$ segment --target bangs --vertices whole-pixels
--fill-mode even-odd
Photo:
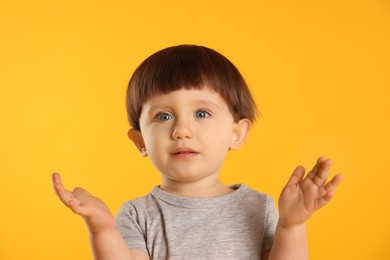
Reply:
[[[150,99],[156,96],[165,94],[182,89],[202,89],[206,87],[211,90],[217,92],[227,103],[235,119],[239,119],[236,115],[239,110],[241,93],[239,89],[243,87],[247,88],[244,80],[239,72],[236,68],[227,58],[215,51],[203,46],[185,45],[181,45],[167,48],[157,52],[146,59],[135,71],[129,83],[127,94],[127,105],[129,121],[134,128],[139,129],[139,117],[142,111],[142,105]]]

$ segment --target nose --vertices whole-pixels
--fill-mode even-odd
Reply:
[[[174,140],[187,139],[191,139],[193,136],[193,132],[192,127],[190,122],[186,120],[177,120],[173,126],[172,137]]]

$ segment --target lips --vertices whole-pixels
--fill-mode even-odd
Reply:
[[[195,156],[199,153],[194,150],[190,148],[179,148],[170,154],[173,156],[177,158],[190,158]]]

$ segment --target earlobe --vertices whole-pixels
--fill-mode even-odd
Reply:
[[[236,123],[233,129],[232,141],[231,142],[230,149],[235,150],[239,149],[245,142],[249,134],[252,124],[250,120],[248,119],[242,119],[237,123]]]
[[[128,136],[130,140],[132,140],[135,145],[143,157],[146,157],[148,154],[145,145],[142,135],[140,131],[132,128],[127,133]]]

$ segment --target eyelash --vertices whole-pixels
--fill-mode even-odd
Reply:
[[[161,112],[157,114],[156,115],[154,118],[155,120],[165,122],[163,121],[167,121],[173,118],[173,117],[170,113],[166,112]],[[197,118],[206,118],[212,115],[211,114],[211,113],[206,110],[202,109],[200,109],[196,111],[194,116]],[[197,116],[198,113],[204,113],[204,116],[200,117]],[[163,120],[162,121],[161,116],[167,116],[170,118],[167,118]]]
[[[155,114],[157,115],[153,118],[158,121],[166,121],[173,118],[174,117],[170,114],[166,112],[161,112],[157,114]],[[168,115],[169,117],[169,119],[163,120],[161,118],[161,116],[165,116]]]
[[[195,112],[195,116],[199,113],[203,113],[206,115],[203,117],[196,117],[199,118],[206,118],[212,115],[211,114],[211,113],[203,109],[201,109]]]

